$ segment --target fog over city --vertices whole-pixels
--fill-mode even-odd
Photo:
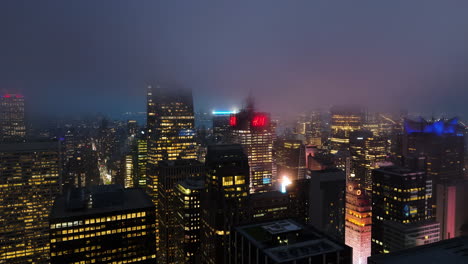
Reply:
[[[17,91],[30,98],[30,112],[47,114],[97,112],[114,115],[127,111],[145,111],[145,88],[148,83],[164,80],[174,80],[193,90],[196,108],[208,111],[242,106],[242,101],[250,92],[257,100],[258,108],[275,113],[288,114],[345,103],[361,104],[374,108],[404,108],[415,112],[467,116],[466,104],[468,67],[467,63],[468,45],[468,2],[455,0],[391,1],[225,1],[44,1],[1,1],[0,6],[0,91]]]

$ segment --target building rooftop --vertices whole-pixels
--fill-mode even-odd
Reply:
[[[1,143],[0,146],[0,152],[9,152],[16,153],[40,151],[58,151],[59,147],[59,142],[55,141],[46,141],[44,142],[32,142],[10,143]]]
[[[205,183],[203,179],[199,178],[194,178],[196,179],[190,178],[183,180],[182,181],[178,183],[185,188],[193,190],[196,189],[202,189],[205,187]]]
[[[379,171],[383,173],[388,174],[399,176],[411,176],[425,174],[425,172],[421,171],[415,171],[408,168],[401,167],[397,166],[386,166],[384,167],[380,167],[380,168],[375,170],[375,171]]]
[[[446,263],[457,264],[468,263],[468,237],[466,236],[446,240],[426,245],[414,247],[412,248],[394,252],[370,257],[368,263],[371,264],[411,264],[418,263],[433,264]]]
[[[158,162],[158,166],[161,167],[167,167],[186,166],[198,166],[203,165],[202,163],[197,160],[193,159],[181,159],[177,160],[163,160]]]
[[[310,226],[303,225],[291,219],[285,219],[270,222],[246,225],[234,228],[254,245],[261,250],[273,260],[278,263],[291,261],[322,254],[344,250],[347,246],[336,241]],[[284,235],[288,238],[286,244],[276,241],[278,237]]]
[[[143,189],[135,188],[124,189],[119,185],[98,185],[87,189],[83,188],[74,189],[64,195],[60,196],[56,199],[50,215],[50,219],[64,218],[71,217],[91,215],[107,213],[117,211],[137,209],[142,209],[154,206],[150,198]]]

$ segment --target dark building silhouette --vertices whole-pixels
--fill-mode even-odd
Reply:
[[[124,189],[118,185],[99,185],[87,189],[83,188],[75,189],[56,199],[49,219],[50,227],[49,235],[50,239],[50,255],[52,264],[77,263],[154,263],[156,258],[154,215],[154,207],[149,196],[141,189]]]
[[[426,245],[419,246],[408,249],[397,251],[392,253],[373,256],[368,259],[368,264],[399,264],[422,263],[439,263],[462,264],[468,263],[468,254],[465,253],[468,251],[468,237],[464,237],[454,238]]]
[[[301,179],[305,177],[305,163],[306,159],[305,154],[305,145],[299,140],[276,140],[274,147],[274,157],[275,163],[277,167],[277,173],[279,180],[283,177],[287,177],[291,180]]]
[[[352,264],[352,249],[341,242],[339,242],[310,226],[303,225],[291,219],[285,219],[255,224],[242,225],[235,228],[231,251],[232,257],[232,263],[259,264],[265,264],[282,263],[286,264],[303,263],[307,263]]]
[[[241,145],[214,145],[208,147],[206,162],[206,167],[207,171],[206,180],[207,192],[203,198],[202,205],[203,209],[202,214],[202,263],[227,263],[229,253],[232,227],[245,222],[249,220],[248,211],[249,179],[250,173],[248,159]]]

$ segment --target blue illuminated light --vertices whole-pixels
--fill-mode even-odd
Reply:
[[[212,114],[215,115],[227,115],[236,114],[236,111],[213,111]]]
[[[263,178],[263,184],[270,184],[271,182],[271,178]]]
[[[183,129],[179,131],[179,136],[195,136],[195,131],[191,129]]]
[[[448,121],[441,120],[431,123],[427,123],[426,121],[422,120],[415,126],[411,126],[409,122],[405,120],[405,130],[408,134],[417,133],[433,133],[438,135],[449,134],[455,134],[456,132],[456,128],[458,124],[458,118],[454,118]]]

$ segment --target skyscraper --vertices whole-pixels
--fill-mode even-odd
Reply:
[[[250,193],[261,192],[270,187],[275,179],[273,179],[274,169],[273,165],[272,154],[273,142],[275,134],[271,123],[269,114],[260,112],[255,112],[254,105],[252,99],[249,99],[247,103],[247,107],[238,113],[230,117],[231,133],[231,142],[237,144],[241,144],[249,159],[250,175]]]
[[[425,172],[417,171],[399,167],[394,166],[390,167],[382,167],[373,171],[372,178],[372,240],[371,245],[372,255],[377,254],[386,253],[412,246],[438,241],[439,237],[439,224],[433,221],[431,200],[432,196],[432,182]]]
[[[177,199],[176,185],[183,180],[193,178],[202,178],[205,172],[204,165],[196,160],[182,160],[166,161],[160,161],[155,168],[155,178],[150,178],[150,185],[157,185],[158,192],[157,197],[157,208],[156,217],[158,221],[158,232],[159,238],[158,263],[177,263],[176,254],[176,243],[175,232],[178,226],[177,221],[177,212],[173,202]],[[155,195],[154,193],[150,193],[154,200]]]
[[[306,159],[305,152],[305,147],[300,140],[277,140],[275,143],[274,153],[274,157],[277,167],[277,173],[280,178],[287,177],[291,180],[301,179],[305,177],[305,163]]]
[[[175,189],[174,207],[176,228],[174,229],[175,251],[175,262],[178,263],[194,264],[199,262],[201,254],[200,250],[201,244],[201,229],[202,225],[201,216],[202,209],[201,205],[202,197],[205,191],[205,180],[202,178],[189,178],[177,183]]]
[[[350,178],[362,188],[371,189],[371,176],[372,170],[378,168],[380,163],[384,161],[387,157],[388,145],[389,145],[387,141],[384,137],[374,136],[372,132],[359,130],[360,131],[354,131],[350,133],[350,138],[351,170]]]
[[[350,132],[361,129],[363,124],[364,117],[362,111],[359,107],[347,106],[335,106],[330,109],[331,115],[331,153],[334,154],[340,151],[345,151],[349,150],[349,140]]]
[[[309,210],[310,224],[323,231],[336,239],[344,242],[345,230],[345,200],[346,178],[345,174],[342,170],[334,168],[324,170],[308,172],[310,197],[309,198]]]
[[[372,210],[370,198],[365,189],[359,188],[357,183],[350,182],[347,186],[346,195],[345,233],[345,244],[353,248],[353,264],[367,264],[367,259],[371,254],[371,230]]]
[[[213,134],[214,142],[217,144],[224,143],[228,143],[229,139],[230,123],[230,116],[237,113],[234,111],[214,111],[212,112],[213,116],[213,120],[212,118],[213,126]]]
[[[148,135],[148,163],[155,165],[162,160],[191,159],[196,159],[196,149],[195,134],[194,115],[192,94],[190,90],[184,90],[176,86],[169,86],[165,87],[158,85],[148,87],[147,123]]]
[[[124,189],[118,185],[98,185],[86,189],[84,188],[74,189],[65,195],[58,197],[55,201],[50,217],[50,255],[52,264],[77,263],[154,263],[156,257],[154,215],[154,207],[149,196],[141,189]]]
[[[203,228],[202,235],[202,263],[216,264],[217,263],[228,263],[227,259],[230,247],[231,235],[232,226],[248,221],[247,207],[249,191],[249,170],[248,159],[240,145],[214,145],[208,147],[206,162],[207,174],[206,179],[207,191],[202,203],[203,210],[202,215]]]
[[[25,118],[24,99],[23,95],[17,94],[6,94],[2,96],[0,94],[0,141],[24,141],[26,134]]]
[[[157,85],[155,86],[148,86],[147,95],[147,166],[146,174],[147,176],[147,187],[158,212],[159,194],[158,188],[160,179],[157,174],[157,167],[159,162],[165,160],[192,159],[196,159],[197,155],[195,135],[195,130],[193,100],[191,91],[182,89],[176,85],[168,86]],[[157,238],[159,236],[158,220],[158,216],[156,219],[157,231]]]
[[[48,218],[55,196],[60,193],[60,155],[58,142],[42,142],[38,143],[16,143],[0,144],[0,235],[0,263],[26,263],[30,262],[41,263],[48,263],[49,257]]]

